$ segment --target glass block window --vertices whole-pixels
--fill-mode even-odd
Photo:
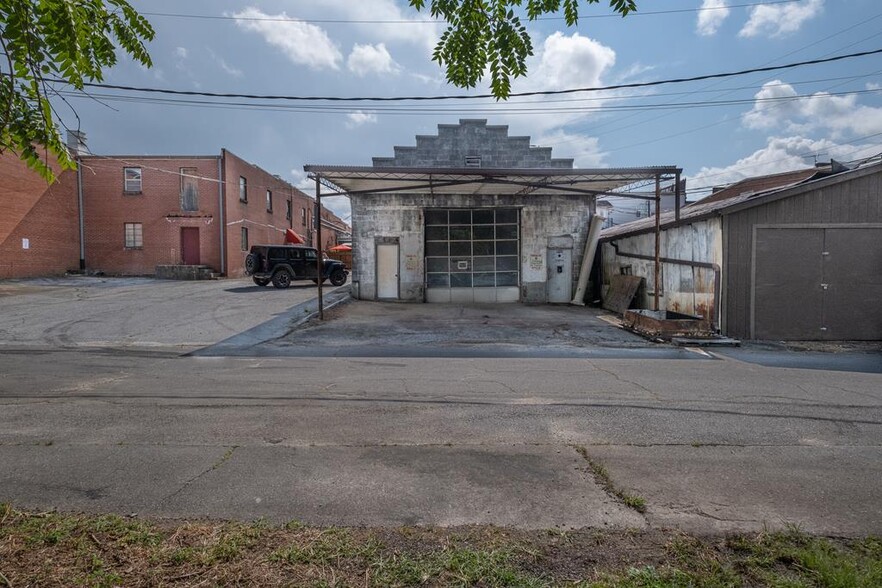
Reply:
[[[519,285],[519,210],[515,208],[498,208],[494,209],[425,209],[425,226],[426,284],[428,288],[451,288],[464,287],[473,288],[515,286]]]

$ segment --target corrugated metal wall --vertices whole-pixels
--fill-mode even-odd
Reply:
[[[714,303],[714,272],[711,268],[692,267],[678,263],[662,262],[659,309],[702,316],[716,324],[718,320],[718,311]],[[660,257],[679,260],[721,264],[722,250],[720,220],[713,218],[667,229],[661,232]],[[623,267],[628,267],[631,274],[645,278],[644,297],[636,302],[640,308],[652,308],[654,300],[654,261],[618,255],[610,242],[604,242],[601,249],[602,269],[604,285],[608,286],[612,276],[621,273]],[[655,244],[654,232],[614,240],[621,253],[654,256]]]
[[[766,225],[809,225],[819,227],[838,224],[851,224],[868,225],[882,223],[882,169],[875,167],[848,173],[851,179],[836,176],[821,181],[818,188],[768,203],[725,215],[723,219],[725,270],[724,274],[723,327],[725,334],[739,338],[752,338],[751,326],[754,256],[754,227]],[[875,242],[862,244],[868,249],[882,249],[882,244]],[[793,291],[793,304],[799,304],[801,293]],[[875,272],[879,269],[868,267],[866,272]]]

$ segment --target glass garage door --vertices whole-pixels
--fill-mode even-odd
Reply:
[[[498,208],[494,209],[425,209],[426,302],[517,302],[519,297],[519,210],[515,208]]]

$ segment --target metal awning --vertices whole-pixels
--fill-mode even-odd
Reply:
[[[683,170],[673,166],[630,168],[598,168],[594,169],[552,168],[503,169],[499,168],[393,167],[314,165],[308,164],[303,166],[308,175],[339,194],[360,195],[396,193],[479,195],[614,195],[650,199],[655,198],[646,194],[630,194],[629,190],[637,191],[661,181],[676,181]]]

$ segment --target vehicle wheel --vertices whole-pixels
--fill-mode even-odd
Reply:
[[[292,279],[290,275],[287,270],[280,270],[274,274],[272,278],[272,282],[275,287],[278,288],[284,289],[289,287],[291,283]]]
[[[341,269],[337,269],[332,272],[330,276],[330,280],[331,284],[335,286],[339,286],[343,285],[346,281],[346,273]]]
[[[252,278],[256,285],[263,287],[268,285],[270,281],[269,279],[263,279],[255,277]]]
[[[258,256],[253,253],[249,253],[246,257],[244,263],[245,270],[247,274],[252,274],[256,272],[258,268]]]
[[[312,281],[316,284],[320,283],[319,282],[319,280],[317,279],[312,279]],[[322,279],[321,282],[324,283],[326,282],[326,279]]]

